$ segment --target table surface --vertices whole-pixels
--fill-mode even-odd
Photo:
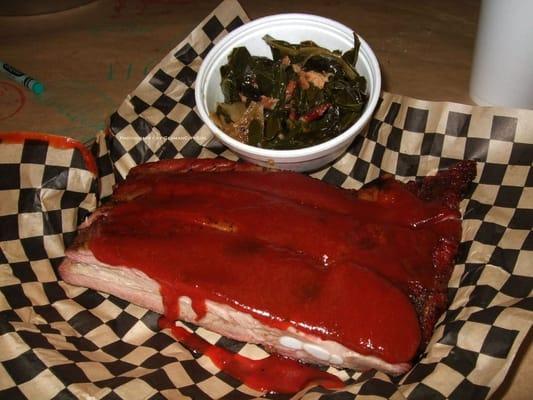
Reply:
[[[77,8],[52,14],[29,16],[0,16],[0,37],[1,59],[41,81],[45,86],[45,92],[40,97],[0,76],[0,131],[39,131],[69,136],[85,142],[93,138],[96,132],[103,129],[109,116],[152,68],[198,24],[220,1],[164,0],[98,0]],[[333,18],[355,29],[373,48],[381,64],[384,90],[421,99],[473,104],[468,93],[471,63],[480,1],[421,1],[323,0],[255,2],[240,0],[251,19],[282,12],[305,12]],[[533,354],[530,334],[503,385],[492,399],[529,399],[533,384],[528,378],[532,372]]]

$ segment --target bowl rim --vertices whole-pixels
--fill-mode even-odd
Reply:
[[[316,158],[342,146],[366,125],[374,112],[378,102],[381,91],[381,70],[377,59],[373,51],[366,41],[356,32],[345,25],[337,21],[317,15],[302,13],[282,13],[262,17],[246,23],[227,34],[210,50],[200,66],[196,81],[199,85],[195,87],[195,98],[198,112],[216,138],[236,153],[242,153],[250,157],[254,156],[263,159],[276,159],[283,163],[292,160],[296,162],[305,161],[310,156]],[[369,68],[369,74],[372,78],[372,90],[368,93],[369,97],[365,109],[358,120],[347,130],[325,142],[311,146],[297,149],[266,149],[243,143],[233,138],[224,132],[212,121],[205,103],[205,89],[206,78],[211,72],[213,61],[228,55],[232,48],[226,48],[227,44],[241,35],[271,22],[279,24],[293,20],[317,23],[341,33],[351,35],[355,32],[360,40],[359,57],[364,58]]]

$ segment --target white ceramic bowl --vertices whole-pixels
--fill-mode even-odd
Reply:
[[[220,85],[221,81],[220,67],[227,63],[228,56],[234,47],[245,46],[251,54],[272,57],[270,49],[262,39],[267,33],[275,38],[293,43],[299,43],[305,40],[311,40],[328,49],[346,51],[353,47],[353,30],[331,19],[307,14],[279,14],[258,19],[248,23],[231,32],[213,47],[202,63],[196,80],[195,99],[200,116],[218,140],[243,159],[264,166],[300,171],[308,171],[315,170],[334,160],[343,154],[354,139],[363,129],[369,121],[377,104],[381,88],[381,78],[379,65],[374,53],[365,41],[359,37],[361,44],[356,69],[367,81],[368,102],[361,116],[348,130],[325,142],[301,149],[287,150],[277,150],[260,148],[242,143],[226,134],[211,120],[209,113],[216,110],[217,103],[224,101]]]

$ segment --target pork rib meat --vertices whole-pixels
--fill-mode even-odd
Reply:
[[[446,306],[446,289],[461,236],[459,200],[475,174],[475,163],[465,162],[420,181],[403,184],[390,177],[384,177],[358,191],[342,189],[295,172],[277,171],[222,159],[206,160],[179,159],[146,164],[134,168],[125,181],[117,186],[110,201],[95,212],[80,226],[78,235],[58,271],[66,282],[106,292],[165,315],[167,319],[192,322],[231,338],[263,345],[268,350],[306,362],[365,370],[373,368],[392,374],[401,374],[409,369],[411,360],[430,338],[436,320]]]

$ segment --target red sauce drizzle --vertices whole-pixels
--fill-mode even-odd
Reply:
[[[60,149],[77,149],[81,154],[84,160],[86,166],[89,171],[96,175],[97,173],[97,168],[96,163],[91,153],[87,147],[81,143],[71,138],[49,134],[34,132],[25,132],[16,132],[0,133],[0,142],[7,143],[22,143],[27,140],[41,141],[49,143],[53,147]]]
[[[162,316],[159,322],[161,329],[169,328],[177,339],[193,352],[197,352],[208,356],[219,369],[236,378],[251,388],[260,391],[279,393],[295,393],[310,385],[320,385],[328,389],[335,389],[342,388],[345,384],[337,377],[317,369],[277,355],[272,355],[266,358],[258,360],[253,360],[209,343],[200,337],[176,325]]]

